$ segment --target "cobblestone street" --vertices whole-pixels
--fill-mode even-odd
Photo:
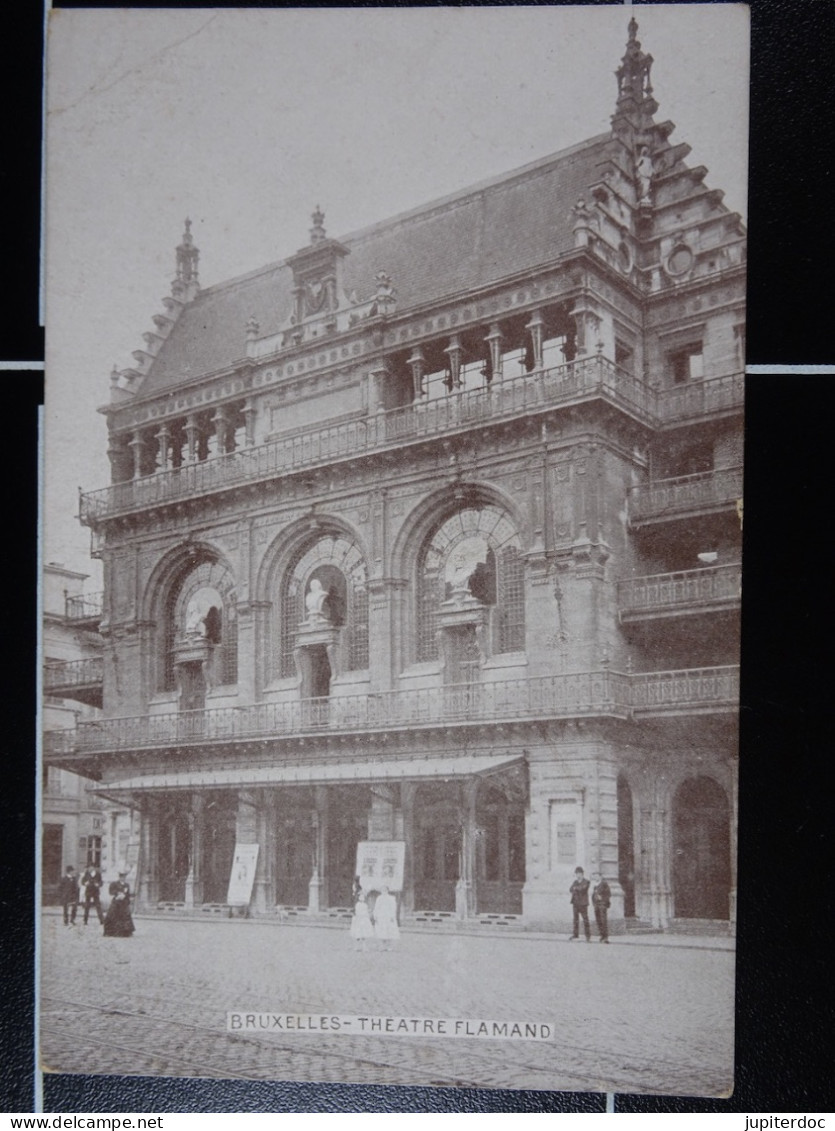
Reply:
[[[734,955],[725,939],[615,938],[609,947],[556,937],[479,937],[453,933],[405,932],[397,950],[354,952],[346,929],[226,920],[186,921],[139,917],[133,939],[103,938],[97,925],[66,927],[49,912],[43,918],[41,957],[41,1043],[44,1068],[64,1072],[445,1085],[717,1095],[730,1089],[732,1080]],[[543,1043],[495,1039],[226,1031],[226,1013],[233,1010],[314,1014],[392,1015],[425,1018],[474,1018],[551,1023],[557,1038]]]

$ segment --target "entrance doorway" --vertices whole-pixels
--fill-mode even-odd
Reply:
[[[276,890],[275,895],[277,904],[288,907],[307,907],[309,898],[309,885],[313,871],[314,853],[314,833],[313,820],[314,800],[312,791],[299,789],[291,792],[293,809],[280,809],[276,819],[275,876]],[[281,794],[282,803],[287,795]]]
[[[476,803],[477,846],[476,855],[476,913],[522,914],[522,889],[525,879],[525,808],[523,800],[510,800],[502,790],[491,784],[484,783],[479,786]]]
[[[203,903],[226,903],[235,847],[237,799],[232,795],[216,794],[208,797],[204,808],[203,819],[203,846],[201,874],[203,883]]]
[[[451,912],[455,910],[455,886],[460,876],[461,832],[461,809],[458,791],[450,786],[427,784],[416,789],[414,801],[414,847],[413,864],[414,886],[414,907],[416,911],[444,911]]]
[[[328,807],[327,862],[326,868],[327,884],[327,906],[351,908],[354,877],[356,873],[357,844],[368,839],[368,822],[370,806],[369,790],[365,787],[345,788],[336,787],[329,790]]]
[[[159,886],[159,898],[164,901],[181,902],[185,899],[185,885],[190,865],[191,837],[187,815],[172,805],[162,813],[160,822],[158,864]]]
[[[676,792],[673,803],[673,880],[675,917],[729,920],[730,877],[730,833],[729,806],[725,792],[714,779],[702,776],[684,782]]]

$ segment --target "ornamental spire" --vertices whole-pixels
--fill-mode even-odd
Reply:
[[[312,215],[313,227],[310,231],[310,240],[311,244],[317,244],[327,239],[326,232],[324,226],[324,214],[318,204]]]
[[[614,121],[623,115],[633,120],[632,124],[645,128],[658,108],[653,96],[651,81],[652,56],[642,51],[640,42],[637,37],[638,27],[637,22],[633,16],[629,22],[626,50],[619,67],[615,73],[618,85],[618,96]]]
[[[172,295],[183,301],[190,301],[196,294],[199,289],[198,272],[199,251],[194,244],[191,232],[191,220],[186,218],[181,242],[176,249],[176,275],[172,287]]]

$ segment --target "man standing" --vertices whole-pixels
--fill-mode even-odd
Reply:
[[[79,883],[74,867],[70,865],[66,869],[66,874],[61,878],[59,886],[59,896],[63,909],[63,919],[64,925],[74,925],[76,920],[77,907],[79,900]]]
[[[607,916],[611,896],[610,887],[601,873],[593,873],[594,887],[592,891],[592,902],[594,910],[597,928],[600,935],[600,942],[609,943]]]
[[[86,868],[81,879],[81,885],[85,890],[84,907],[84,924],[87,926],[91,904],[95,907],[100,924],[103,923],[103,915],[100,900],[100,891],[103,881],[102,873],[95,864],[89,863]]]
[[[575,870],[575,878],[570,888],[571,902],[573,913],[573,929],[572,940],[579,938],[579,921],[582,916],[586,941],[591,942],[590,928],[588,915],[589,893],[590,882],[585,878],[583,868],[578,866]]]

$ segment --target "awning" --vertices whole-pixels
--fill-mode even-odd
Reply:
[[[394,781],[447,780],[492,774],[523,762],[523,756],[493,755],[462,756],[347,762],[286,764],[230,769],[200,769],[144,775],[92,787],[91,792],[100,795],[122,797],[126,794],[162,792],[182,790],[237,788],[323,784],[377,783]]]

